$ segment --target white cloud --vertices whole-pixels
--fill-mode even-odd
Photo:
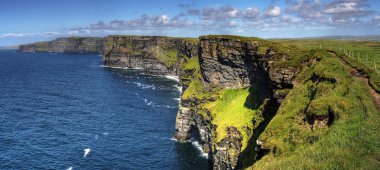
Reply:
[[[364,10],[362,9],[357,7],[358,5],[358,3],[350,2],[346,3],[341,3],[337,4],[334,6],[332,6],[332,7],[325,10],[324,9],[324,13],[329,14],[347,13],[356,12],[358,12]]]
[[[375,16],[373,17],[373,21],[379,21],[380,23],[380,15]]]
[[[43,37],[59,35],[62,33],[56,32],[44,32],[42,33],[9,33],[0,35],[0,38],[4,38],[21,37]]]
[[[266,15],[272,17],[277,17],[281,15],[281,8],[278,6],[270,6],[272,7],[268,7],[265,12]]]
[[[253,19],[257,18],[260,14],[260,10],[257,8],[252,7],[248,7],[244,12],[243,10],[243,18],[249,19]]]

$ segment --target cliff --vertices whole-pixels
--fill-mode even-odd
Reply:
[[[185,142],[192,138],[198,140],[204,153],[208,154],[213,169],[357,169],[376,169],[379,165],[380,136],[377,130],[380,126],[380,114],[371,98],[367,85],[362,83],[365,77],[358,78],[350,74],[360,72],[347,61],[340,61],[346,58],[345,54],[332,51],[301,49],[295,46],[276,43],[258,38],[221,35],[202,36],[198,38],[184,38],[157,36],[128,36],[117,35],[104,38],[62,38],[49,42],[43,42],[20,46],[18,51],[25,52],[97,53],[103,52],[104,66],[140,69],[147,74],[179,76],[183,91],[176,118],[174,137],[181,142]]]
[[[105,42],[104,38],[90,37],[70,37],[66,38],[58,38],[52,41],[46,42],[39,42],[31,44],[21,45],[19,47],[19,51],[22,52],[45,52],[66,53],[102,53],[103,51],[104,42]]]
[[[188,89],[183,94],[179,111],[177,116],[175,137],[181,141],[185,141],[191,138],[193,132],[200,132],[200,141],[204,150],[212,159],[214,169],[234,169],[238,167],[238,159],[242,162],[245,158],[240,154],[248,147],[249,139],[253,137],[253,133],[265,119],[267,116],[262,114],[274,114],[264,109],[270,106],[275,110],[283,99],[289,89],[293,87],[293,81],[301,66],[276,66],[278,60],[284,60],[285,55],[270,48],[268,42],[255,38],[248,38],[229,36],[201,36],[199,44],[199,68],[198,72],[199,76],[194,78]]]
[[[244,169],[248,168],[267,169],[301,168],[306,169],[340,168],[375,167],[380,164],[375,158],[380,145],[375,146],[380,136],[375,131],[379,125],[375,125],[380,117],[364,86],[349,74],[349,69],[342,64],[335,55],[323,50],[308,50],[276,43],[257,38],[219,35],[202,36],[198,39],[190,39],[167,37],[137,36],[111,36],[107,38],[104,56],[104,65],[114,67],[140,68],[149,74],[170,75],[179,76],[183,89],[176,121],[174,138],[183,142],[195,137],[202,147],[203,152],[208,154],[213,169]],[[369,164],[365,165],[353,155],[354,151],[360,154]],[[359,133],[364,136],[359,141],[354,139]]]
[[[104,65],[112,67],[121,67],[142,69],[146,72],[152,74],[166,75],[179,76],[180,70],[180,64],[184,56],[188,56],[197,55],[196,46],[194,46],[185,39],[171,37],[151,36],[109,36],[106,43],[104,55]]]

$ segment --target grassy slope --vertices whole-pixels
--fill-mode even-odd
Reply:
[[[210,110],[213,118],[212,123],[217,126],[216,131],[216,142],[219,142],[223,139],[227,137],[226,129],[231,126],[236,127],[243,136],[242,147],[243,151],[247,145],[248,141],[252,134],[253,133],[249,133],[254,127],[252,120],[254,120],[257,122],[261,122],[263,118],[256,114],[256,110],[248,108],[245,104],[248,96],[250,95],[249,88],[244,89],[235,89],[237,90],[229,89],[225,89],[220,92],[221,94],[218,100],[209,102],[204,106],[209,110]]]
[[[380,163],[378,159],[380,155],[380,136],[378,130],[380,127],[380,114],[376,109],[366,86],[360,81],[353,77],[349,73],[349,68],[345,67],[337,58],[324,58],[315,67],[304,70],[299,78],[301,83],[296,86],[289,94],[276,115],[259,138],[264,141],[266,146],[275,150],[254,164],[253,168],[261,169],[351,169],[359,167],[365,169],[376,169]],[[303,119],[308,115],[328,115],[330,110],[333,112],[336,118],[332,125],[328,127],[315,128],[312,132],[308,124],[305,124]],[[310,80],[313,74],[328,80],[335,79],[335,83],[327,82],[323,81],[318,85]],[[316,98],[312,100],[308,109],[306,109],[310,98],[310,92],[316,90]]]
[[[315,67],[305,69],[299,78],[299,82],[290,93],[276,115],[259,138],[264,141],[267,147],[275,148],[273,152],[264,157],[253,165],[254,168],[263,169],[331,169],[338,168],[343,169],[359,167],[368,168],[375,168],[380,163],[375,159],[379,157],[380,136],[376,129],[380,128],[379,124],[380,116],[374,105],[365,85],[349,74],[349,69],[340,62],[338,58],[334,58],[324,50],[299,48],[294,44],[280,43],[251,38],[244,38],[243,41],[260,41],[262,48],[258,51],[264,54],[266,47],[275,49],[276,53],[274,57],[280,57],[287,56],[287,60],[281,60],[276,64],[280,67],[296,67],[312,58],[317,58],[321,60]],[[198,58],[186,59],[182,66],[182,70],[191,70],[195,73],[190,77],[191,81],[188,88],[183,94],[182,99],[196,98],[203,101],[199,107],[198,113],[204,116],[217,126],[213,142],[218,142],[226,136],[226,127],[231,126],[237,127],[244,137],[242,150],[247,147],[248,140],[252,135],[246,127],[253,129],[264,119],[258,110],[250,109],[245,106],[250,91],[246,89],[229,90],[206,86],[202,83]],[[330,127],[316,125],[312,132],[309,124],[305,123],[304,118],[316,116],[329,118],[329,113],[334,113],[335,120]],[[319,83],[310,80],[311,76],[321,78]],[[315,98],[310,102],[311,93],[315,93]],[[222,36],[228,38],[242,38],[235,36]],[[206,114],[205,110],[209,110],[211,114]],[[256,121],[256,125],[252,124],[252,120]]]
[[[368,41],[348,41],[336,40],[314,39],[296,39],[298,40],[290,39],[279,39],[273,41],[283,44],[296,46],[300,48],[307,49],[323,49],[336,51],[343,58],[347,61],[353,66],[365,71],[370,78],[370,84],[376,91],[380,92],[380,42]]]
[[[215,137],[217,138],[212,141],[216,143],[227,137],[226,129],[230,126],[234,126],[242,133],[243,137],[242,148],[246,147],[248,140],[252,134],[248,132],[248,128],[252,130],[254,127],[252,120],[254,119],[260,122],[260,117],[255,114],[257,110],[250,109],[245,105],[247,98],[251,93],[249,88],[232,90],[233,89],[221,89],[218,87],[207,87],[203,84],[200,69],[199,61],[197,57],[189,59],[186,59],[184,63],[182,63],[181,70],[194,72],[188,77],[182,77],[180,78],[192,79],[187,89],[183,92],[182,99],[185,100],[195,98],[204,102],[197,107],[199,107],[198,114],[202,114],[207,119],[212,120],[212,124],[217,125]],[[211,111],[211,118],[207,115],[205,110]]]
[[[288,39],[279,39],[274,41],[284,44],[293,45],[304,48],[311,49],[320,48],[324,49],[328,49],[336,51],[342,51],[344,50],[351,51],[351,57],[357,60],[359,55],[359,62],[365,64],[369,67],[373,67],[373,61],[375,61],[377,68],[380,68],[380,42],[370,41],[350,41],[336,40],[314,39],[302,39],[296,40]],[[368,53],[368,58],[366,57]]]

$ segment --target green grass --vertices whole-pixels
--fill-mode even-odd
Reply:
[[[153,55],[154,53],[155,58],[169,67],[176,63],[178,63],[179,59],[178,58],[178,51],[176,50],[166,50],[163,48],[159,46],[157,46],[154,50]]]
[[[182,39],[186,42],[190,43],[191,44],[198,44],[199,42],[199,38],[180,38]]]
[[[197,57],[191,58],[190,59],[186,57],[184,62],[181,65],[181,79],[187,79],[191,81],[188,85],[188,87],[183,93],[181,97],[183,101],[188,99],[195,98],[199,100],[203,100],[208,99],[215,95],[204,87],[203,86],[202,77],[200,71],[200,67],[199,60]]]
[[[206,36],[201,36],[199,37],[200,39],[205,38],[220,38],[235,39],[242,41],[266,41],[262,39],[257,37],[247,37],[243,36],[229,35],[204,35]]]
[[[200,66],[198,57],[193,57],[195,58],[189,58],[191,59],[186,58],[186,61],[182,63],[181,68],[183,70],[192,70],[192,69],[196,70],[200,70]]]
[[[286,98],[280,107],[278,112],[258,139],[263,141],[265,147],[271,149],[270,153],[254,164],[252,168],[259,169],[354,169],[358,168],[367,169],[375,169],[379,167],[380,163],[378,159],[380,155],[380,136],[378,130],[380,127],[380,114],[376,109],[372,99],[366,86],[360,81],[350,75],[349,68],[344,65],[336,58],[332,58],[324,57],[320,62],[313,67],[304,69],[299,78],[300,84],[296,85]],[[334,118],[332,125],[328,126],[315,127],[311,130],[310,125],[303,120],[309,116],[329,116],[329,112],[333,112]],[[319,81],[313,81],[315,77],[319,77]],[[315,97],[311,100],[312,93],[315,93]]]
[[[370,78],[370,84],[376,91],[380,92],[380,70],[379,72],[380,64],[380,42],[370,41],[351,41],[337,40],[315,39],[278,39],[273,41],[283,44],[295,46],[302,49],[312,49],[331,50],[337,52],[344,60],[348,61],[351,65],[360,69],[364,71]],[[376,70],[374,69],[376,65]]]
[[[105,45],[108,47],[111,47],[113,44],[113,42],[109,40],[110,41],[107,41]]]
[[[313,49],[317,49],[321,48],[322,49],[333,50],[339,52],[347,51],[347,53],[350,53],[350,57],[360,62],[373,69],[374,66],[373,63],[375,61],[377,68],[380,68],[380,42],[370,41],[353,41],[335,40],[313,39],[278,39],[272,41],[278,42],[283,44],[292,45],[296,46],[300,48]],[[359,53],[359,58],[357,57]],[[368,59],[367,57],[368,54]]]
[[[376,169],[380,164],[379,160],[380,154],[380,136],[378,130],[380,126],[380,113],[375,107],[366,85],[350,74],[350,68],[341,62],[339,50],[336,57],[325,49],[321,49],[314,47],[307,48],[306,45],[298,45],[293,42],[273,42],[255,38],[224,35],[211,35],[200,37],[211,38],[232,38],[244,41],[256,41],[260,42],[259,54],[264,54],[269,47],[277,53],[272,57],[278,57],[275,67],[303,67],[303,63],[316,59],[316,63],[312,66],[304,67],[298,77],[297,82],[280,107],[277,113],[267,126],[265,125],[259,139],[264,142],[264,147],[272,150],[269,154],[253,164],[252,168],[259,169],[354,169],[358,168],[367,169]],[[248,145],[249,140],[253,136],[252,132],[263,119],[259,107],[251,108],[246,106],[247,102],[259,104],[254,100],[248,99],[250,95],[254,95],[256,90],[242,89],[223,89],[215,87],[208,87],[202,80],[198,58],[186,59],[181,66],[181,71],[188,71],[192,73],[188,77],[191,81],[182,96],[182,100],[197,99],[199,103],[194,110],[212,123],[216,128],[213,137],[213,145],[223,140],[227,135],[227,127],[235,126],[243,136],[242,151],[249,149],[254,152]],[[375,73],[367,70],[366,64],[349,57],[347,61],[360,69],[366,70],[373,82],[378,82]],[[311,118],[322,119],[313,122]],[[367,48],[375,44],[369,43]],[[288,93],[288,89],[282,93]]]
[[[36,43],[35,44],[35,50],[37,51],[41,51],[41,52],[45,51],[49,51],[50,42],[38,42]]]
[[[216,142],[221,142],[221,140],[227,137],[227,128],[231,126],[236,127],[243,136],[242,146],[241,150],[244,150],[247,145],[248,141],[252,134],[251,131],[254,127],[252,120],[254,120],[257,122],[261,122],[262,118],[256,115],[256,110],[251,109],[246,106],[245,105],[247,99],[250,94],[249,89],[245,88],[246,89],[239,89],[235,90],[231,89],[225,89],[220,92],[220,97],[218,100],[207,103],[204,107],[210,110],[213,118],[212,120],[212,124],[216,125]]]
[[[183,101],[184,100],[192,99],[193,98],[199,100],[207,100],[214,99],[218,98],[220,88],[216,87],[208,87],[211,86],[207,84],[205,85],[202,80],[202,76],[200,72],[200,67],[198,58],[190,58],[192,59],[187,59],[186,62],[182,63],[181,68],[182,71],[189,71],[190,75],[181,75],[181,79],[188,79],[191,81],[188,85],[188,87],[183,93],[181,97]]]

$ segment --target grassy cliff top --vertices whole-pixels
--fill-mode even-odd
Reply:
[[[231,35],[204,35],[199,37],[200,39],[205,38],[220,38],[233,39],[243,41],[264,41],[266,40],[256,37],[247,37],[243,36]]]
[[[353,169],[357,168],[370,169],[376,169],[380,163],[378,159],[380,155],[380,136],[378,130],[380,127],[380,113],[375,107],[366,84],[350,74],[350,68],[345,65],[336,57],[324,57],[319,63],[312,67],[304,69],[299,78],[300,84],[296,85],[286,98],[280,107],[276,115],[269,124],[259,138],[264,142],[264,147],[271,148],[271,152],[253,165],[253,169]]]

